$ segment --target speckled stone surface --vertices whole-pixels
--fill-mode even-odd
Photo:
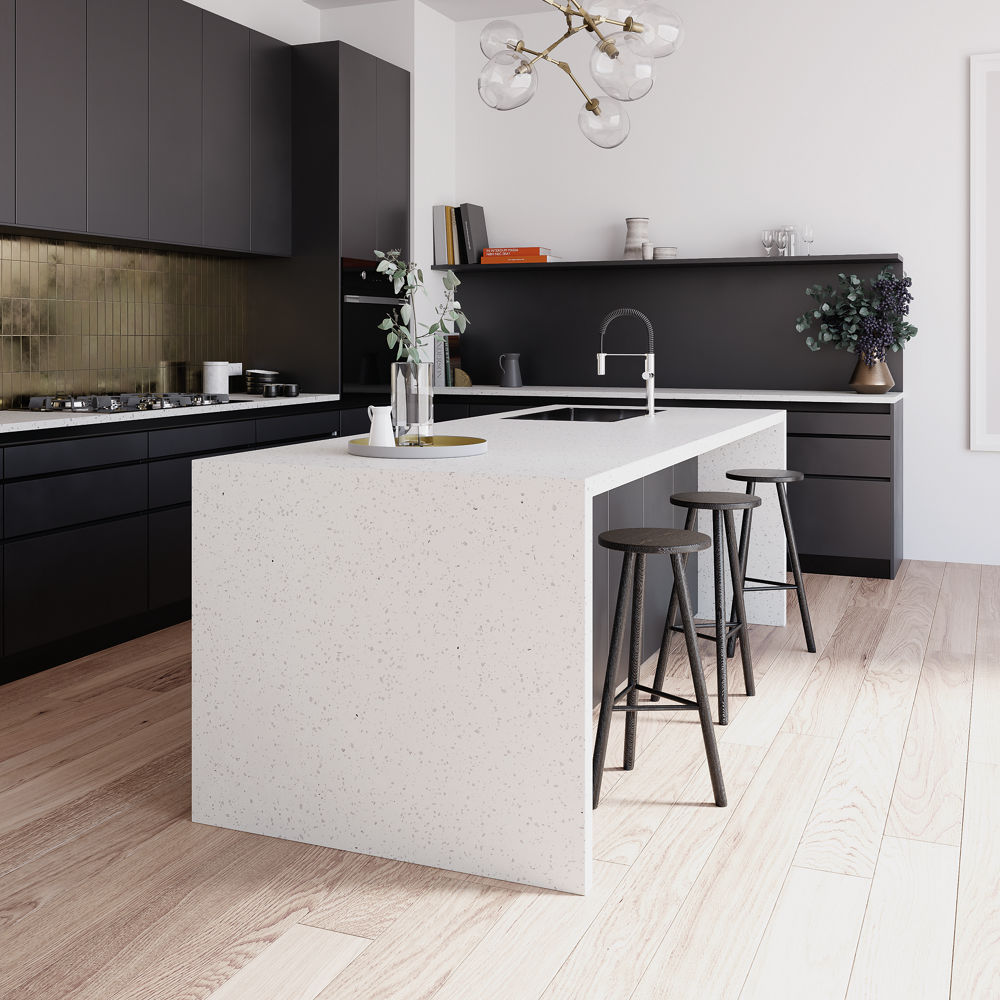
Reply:
[[[591,865],[590,761],[592,750],[592,496],[690,458],[762,436],[782,439],[781,455],[756,450],[740,464],[781,464],[785,415],[766,411],[680,409],[616,424],[563,424],[485,417],[448,423],[449,433],[486,436],[491,448],[485,456],[427,463],[374,460],[347,455],[346,440],[332,440],[194,462],[193,573],[193,819],[201,822],[573,892],[588,891]]]

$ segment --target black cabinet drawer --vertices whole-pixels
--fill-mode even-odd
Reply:
[[[307,413],[261,419],[256,420],[256,439],[258,444],[268,444],[312,437],[335,436],[340,433],[340,411],[331,411],[320,413]]]
[[[341,435],[345,437],[363,434],[370,430],[370,421],[366,407],[356,409],[348,409],[340,411],[341,425]]]
[[[852,436],[878,436],[887,437],[891,436],[892,420],[891,414],[869,413],[814,412],[803,412],[789,411],[787,415],[787,429],[789,434],[806,434]]]
[[[153,459],[178,455],[252,448],[255,442],[254,422],[248,420],[149,432],[149,457]]]
[[[799,551],[804,554],[869,559],[890,559],[892,549],[892,483],[876,481],[824,479],[807,479],[803,482],[791,485],[788,490],[790,508]]]
[[[145,511],[147,503],[147,471],[140,465],[129,466],[49,477],[7,484],[4,491],[4,524],[6,537],[52,530],[86,522]]]
[[[151,610],[179,602],[189,601],[191,596],[191,507],[187,506],[173,510],[151,513],[148,518],[149,560],[150,571],[149,582],[149,604]]]
[[[140,614],[147,609],[147,536],[146,515],[7,543],[4,561],[4,655],[9,655]]]
[[[148,468],[148,498],[150,509],[191,502],[191,469],[193,459],[186,457],[149,462]]]
[[[788,467],[803,472],[808,475],[880,478],[891,479],[892,469],[891,442],[885,439],[807,437],[789,436],[787,440]]]
[[[145,433],[136,433],[9,447],[5,449],[5,474],[7,478],[43,475],[50,473],[70,471],[98,466],[140,461],[147,457],[147,437]]]

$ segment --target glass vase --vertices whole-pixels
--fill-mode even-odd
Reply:
[[[393,422],[397,446],[421,446],[430,443],[433,433],[433,362],[394,362],[391,367],[391,401]]]

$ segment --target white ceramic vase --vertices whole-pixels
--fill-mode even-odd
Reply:
[[[625,219],[626,225],[626,238],[624,252],[624,260],[641,260],[643,256],[642,252],[643,244],[649,241],[649,227],[650,219],[645,217],[630,217]]]

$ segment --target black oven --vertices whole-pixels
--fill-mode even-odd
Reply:
[[[393,295],[392,286],[382,274],[377,273],[377,262],[344,258],[342,262],[341,345],[341,380],[343,392],[374,392],[389,393],[390,365],[396,358],[396,350],[388,348],[385,331],[377,328],[393,308],[399,308],[403,300]]]

